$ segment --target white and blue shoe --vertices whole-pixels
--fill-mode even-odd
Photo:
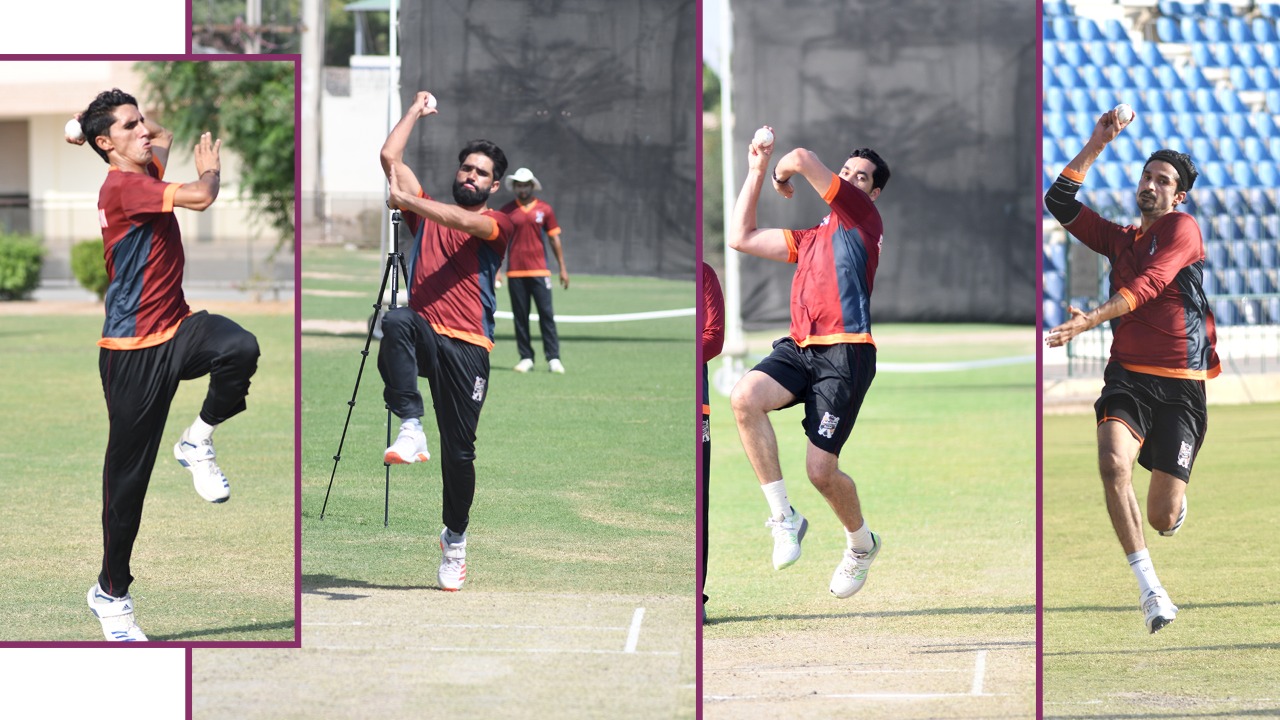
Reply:
[[[89,590],[86,598],[90,609],[99,620],[106,640],[114,642],[140,642],[148,639],[135,622],[131,595],[127,594],[122,598],[117,598],[104,593],[96,582]]]
[[[801,544],[807,531],[808,524],[806,519],[792,507],[791,514],[778,517],[770,517],[765,524],[770,530],[774,540],[772,559],[775,570],[782,570],[794,564],[801,557]]]
[[[184,467],[191,471],[196,492],[205,500],[212,503],[222,503],[228,501],[230,494],[229,481],[214,460],[216,456],[211,437],[197,443],[190,441],[185,430],[182,437],[174,447],[174,458]]]
[[[1172,602],[1166,590],[1162,587],[1157,587],[1145,592],[1142,596],[1140,606],[1145,614],[1145,623],[1149,633],[1154,634],[1175,620],[1178,609]]]
[[[859,552],[847,548],[841,562],[834,573],[829,588],[831,593],[836,597],[842,599],[848,598],[860,591],[865,584],[869,568],[880,552],[882,545],[880,538],[876,533],[872,532],[873,547],[869,551]]]

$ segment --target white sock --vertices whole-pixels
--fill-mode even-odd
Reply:
[[[407,426],[416,430],[422,430],[421,422],[419,418],[402,418],[401,428],[403,428]]]
[[[1143,549],[1127,556],[1129,564],[1139,584],[1140,593],[1144,594],[1148,591],[1161,586],[1156,574],[1147,549]]]
[[[187,439],[197,444],[205,440],[210,439],[217,425],[212,425],[207,423],[198,416],[189,428],[187,432]]]
[[[770,507],[771,517],[778,518],[790,515],[793,511],[790,505],[783,478],[773,482],[761,485],[762,490]]]
[[[858,552],[869,552],[874,546],[874,542],[870,531],[865,521],[857,531],[849,531],[846,529],[847,542],[849,549]]]

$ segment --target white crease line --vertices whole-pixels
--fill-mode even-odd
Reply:
[[[985,671],[987,650],[979,650],[976,654],[974,673],[970,695],[977,696],[982,695]]]
[[[641,625],[645,612],[644,607],[638,607],[634,612],[624,651],[627,653],[635,653],[639,638]]]
[[[622,626],[562,626],[493,624],[421,623],[410,625],[399,623],[380,623],[359,621],[349,622],[309,622],[303,623],[303,627],[373,627],[377,626],[402,628],[409,627],[432,628],[485,629],[512,629],[612,631],[627,629]]]
[[[357,651],[381,651],[391,649],[398,649],[423,652],[464,653],[472,652],[481,653],[511,653],[550,654],[582,654],[605,655],[627,654],[665,656],[680,656],[680,651],[635,651],[543,648],[504,648],[482,647],[453,647],[431,646],[424,647],[402,646],[352,646],[307,644],[304,648],[308,650]]]
[[[967,671],[959,669],[941,669],[911,670],[895,669],[859,670],[840,668],[817,668],[766,670],[754,670],[750,668],[732,669],[708,669],[704,667],[703,674],[721,674],[744,673],[762,675],[771,674],[898,674],[947,673],[962,673]]]
[[[859,694],[811,694],[800,696],[766,696],[756,695],[734,696],[720,696],[714,695],[704,696],[705,701],[757,700],[788,701],[811,698],[822,699],[852,699],[875,700],[903,700],[974,697],[971,693],[863,693]],[[982,694],[981,697],[996,697],[992,694]]]

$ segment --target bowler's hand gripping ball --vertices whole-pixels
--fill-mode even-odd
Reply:
[[[1121,124],[1127,124],[1134,118],[1134,112],[1131,106],[1123,103],[1118,105],[1114,108],[1117,118]]]
[[[78,120],[74,118],[68,121],[64,127],[64,135],[69,139],[75,141],[83,140],[84,138],[83,132],[80,124]]]
[[[762,127],[756,131],[753,137],[753,144],[759,147],[767,147],[773,144],[774,138],[773,134],[767,127]]]

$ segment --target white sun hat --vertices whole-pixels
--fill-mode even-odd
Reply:
[[[534,191],[539,191],[543,188],[538,180],[529,169],[522,167],[504,178],[508,190],[513,190],[513,184],[516,182],[532,182]]]

